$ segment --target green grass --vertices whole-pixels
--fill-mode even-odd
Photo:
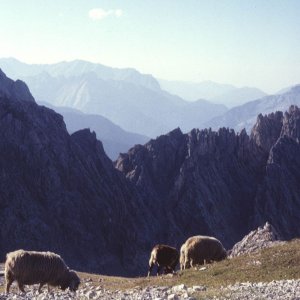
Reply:
[[[238,282],[269,282],[273,280],[292,279],[300,279],[300,239],[296,239],[282,245],[278,245],[273,247],[264,249],[250,255],[245,255],[232,259],[228,259],[214,264],[206,265],[207,269],[202,271],[193,269],[182,271],[178,271],[176,276],[151,276],[150,278],[144,277],[128,278],[105,276],[96,274],[82,273],[78,273],[83,281],[91,279],[91,284],[98,286],[100,285],[107,289],[114,290],[124,290],[138,286],[142,288],[148,286],[171,286],[184,283],[188,287],[195,285],[206,285],[207,291],[198,293],[198,297],[210,296],[219,293],[221,287]],[[0,286],[0,291],[3,291],[4,286]]]

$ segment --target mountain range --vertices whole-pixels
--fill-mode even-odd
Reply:
[[[209,100],[209,102],[213,103],[226,105],[226,107],[231,108],[231,107],[241,105],[249,101],[257,99],[267,95],[261,90],[257,88],[251,87],[246,87],[238,88],[232,85],[226,84],[222,84],[211,81],[205,81],[197,83],[192,82],[159,80],[161,88],[171,93],[179,96],[190,101],[194,101],[200,98],[203,99]]]
[[[300,85],[296,85],[284,91],[280,94],[271,95],[252,101],[248,102],[243,105],[234,107],[226,112],[222,115],[214,118],[204,123],[204,127],[210,127],[214,129],[218,129],[220,127],[227,127],[235,129],[237,131],[241,131],[244,127],[249,133],[255,123],[258,114],[268,114],[272,112],[281,111],[286,111],[291,105],[295,105],[300,106]]]
[[[55,106],[65,106],[77,109],[90,114],[99,114],[128,131],[152,137],[165,133],[179,126],[184,131],[188,131],[195,127],[201,127],[202,123],[225,112],[227,108],[220,104],[214,104],[204,100],[199,100],[195,103],[188,102],[161,89],[158,81],[149,75],[144,75],[132,69],[115,69],[83,61],[64,62],[53,65],[30,65],[22,63],[14,59],[0,59],[0,66],[10,76],[15,79],[20,78],[27,83],[37,101],[47,102]]]
[[[150,251],[155,244],[164,243],[178,248],[191,235],[199,234],[216,236],[228,250],[247,233],[268,221],[273,225],[282,238],[289,239],[300,235],[300,191],[299,187],[300,173],[300,109],[292,105],[286,113],[278,112],[263,116],[259,115],[250,135],[244,130],[237,134],[231,129],[221,128],[216,131],[209,129],[195,129],[185,134],[178,128],[143,145],[136,145],[127,152],[120,155],[114,163],[106,156],[102,144],[93,132],[86,129],[69,134],[62,117],[51,109],[37,105],[25,84],[20,81],[13,81],[0,71],[0,259],[4,260],[6,252],[19,248],[54,251],[62,255],[70,267],[80,270],[117,275],[137,275],[146,274]]]

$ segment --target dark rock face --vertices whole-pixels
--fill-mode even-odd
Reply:
[[[3,262],[6,252],[20,248],[31,250],[50,250],[61,254],[72,268],[115,274],[134,274],[144,271],[137,268],[144,263],[141,259],[152,231],[146,227],[150,215],[138,214],[138,210],[147,211],[135,190],[115,168],[105,154],[102,145],[89,130],[82,130],[70,136],[61,116],[49,109],[39,106],[34,101],[21,101],[1,95],[0,100],[0,239],[0,258]]]
[[[170,244],[176,239],[178,247],[187,237],[198,234],[213,235],[220,239],[227,248],[241,238],[250,225],[250,220],[253,209],[253,203],[258,185],[264,173],[264,169],[260,162],[268,158],[256,144],[251,141],[245,131],[238,135],[232,130],[223,128],[216,132],[209,130],[193,130],[188,134],[182,134],[179,129],[148,143],[144,146],[139,146],[131,149],[128,153],[120,156],[115,165],[122,172],[146,195],[150,195],[153,209],[157,211],[157,215],[163,220],[165,232],[161,231],[161,239],[166,238]]]
[[[176,239],[178,247],[186,237],[197,234],[212,235],[217,237],[228,248],[241,239],[247,233],[269,220],[282,236],[287,239],[300,235],[299,221],[300,211],[300,190],[299,186],[300,174],[299,118],[300,114],[298,108],[292,107],[284,116],[280,111],[266,116],[259,115],[250,137],[243,131],[238,135],[232,130],[222,128],[215,132],[209,129],[201,130],[194,129],[188,134],[183,134],[178,130],[167,135],[151,141],[146,145],[132,148],[128,153],[120,156],[115,165],[120,170],[138,187],[151,196],[152,207],[159,209],[158,215],[162,220],[167,219],[160,234],[170,243]],[[164,228],[167,232],[163,233]]]
[[[281,235],[288,239],[295,237],[300,235],[299,223],[300,221],[300,153],[299,136],[300,124],[300,112],[299,107],[291,106],[289,112],[285,113],[283,120],[283,124],[280,137],[270,150],[269,156],[266,167],[266,175],[262,185],[255,199],[256,205],[255,212],[256,224],[260,224],[262,220],[267,218],[279,230]]]
[[[271,148],[277,140],[280,134],[282,127],[283,117],[283,113],[281,112],[275,112],[277,113],[272,113],[268,115],[264,116],[261,114],[258,115],[256,123],[252,129],[251,134],[251,139],[253,139],[257,145],[264,149],[267,152],[269,152]]]

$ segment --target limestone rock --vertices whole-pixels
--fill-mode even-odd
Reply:
[[[230,254],[230,257],[234,257],[239,256],[244,254],[248,254],[261,249],[272,246],[279,243],[281,239],[279,235],[276,230],[270,223],[266,222],[264,226],[252,231],[233,247]]]

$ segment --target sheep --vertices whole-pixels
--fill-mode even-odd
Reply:
[[[69,287],[71,291],[76,291],[80,283],[80,280],[77,274],[73,271],[69,269],[61,257],[57,254],[50,252],[40,252],[34,251],[16,250],[18,251],[11,252],[6,255],[5,269],[6,289],[7,294],[13,281],[17,281],[19,289],[24,293],[24,285],[40,284],[38,290],[40,294],[42,286],[48,283],[48,290],[50,286],[58,286],[63,290]]]
[[[166,273],[174,272],[179,260],[179,255],[178,251],[174,248],[167,245],[163,245],[159,244],[152,249],[149,261],[148,277],[149,277],[153,267],[156,263],[157,267],[157,277],[162,267],[164,267],[165,274]]]
[[[193,236],[186,240],[186,241],[182,246],[180,252],[180,266],[181,270],[187,268],[192,267],[196,264],[202,264],[209,263],[213,261],[219,261],[224,259],[227,257],[227,253],[220,241],[213,237],[205,236]]]

